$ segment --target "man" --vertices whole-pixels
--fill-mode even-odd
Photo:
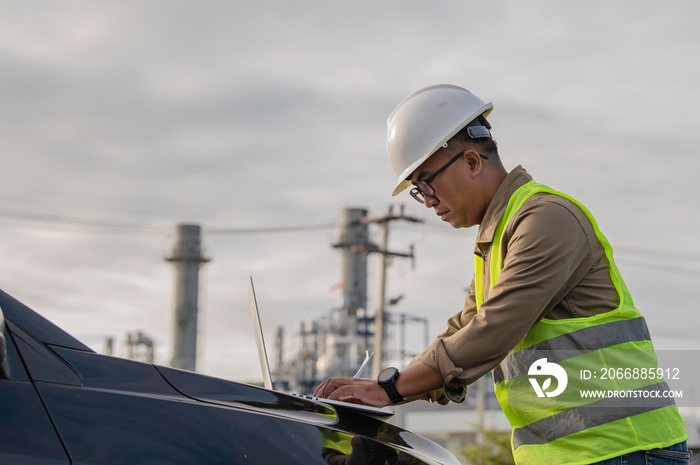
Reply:
[[[456,229],[479,225],[474,255],[475,273],[463,310],[448,321],[447,329],[400,374],[396,368],[385,369],[376,380],[331,377],[316,388],[316,396],[380,406],[425,398],[443,403],[463,401],[467,386],[493,369],[496,396],[513,428],[513,453],[517,464],[561,464],[620,463],[620,455],[630,459],[654,455],[654,463],[689,463],[684,425],[672,398],[649,398],[649,393],[669,390],[662,378],[611,379],[604,375],[582,379],[583,369],[595,374],[614,367],[649,374],[658,366],[646,324],[635,306],[612,258],[612,249],[590,213],[573,198],[535,182],[521,166],[508,173],[503,167],[486,118],[494,107],[462,88],[443,84],[424,88],[408,96],[388,118],[388,152],[398,180],[393,196],[412,186],[411,195]],[[580,392],[586,388],[621,393],[626,397],[584,399]]]

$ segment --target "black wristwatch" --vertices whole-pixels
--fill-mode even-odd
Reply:
[[[394,367],[389,367],[380,372],[377,378],[378,384],[385,390],[393,404],[397,404],[406,400],[406,397],[400,395],[396,388],[395,383],[399,375],[399,370]]]

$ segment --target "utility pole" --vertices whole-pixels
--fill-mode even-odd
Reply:
[[[173,336],[173,358],[171,362],[172,367],[195,371],[196,367],[198,303],[199,277],[199,270],[201,265],[210,260],[202,256],[201,245],[201,229],[200,225],[180,224],[177,228],[177,242],[171,256],[165,259],[175,265],[175,286]]]
[[[276,330],[276,346],[277,350],[276,355],[276,365],[275,377],[278,381],[282,376],[284,368],[283,363],[284,339],[284,330],[283,326],[278,326]]]
[[[379,299],[377,311],[375,315],[374,340],[374,354],[372,362],[372,375],[375,379],[383,367],[383,361],[386,343],[386,316],[385,312],[386,290],[386,273],[390,257],[396,256],[414,259],[413,245],[411,245],[409,253],[390,252],[388,249],[389,226],[392,221],[403,220],[417,223],[423,220],[404,215],[404,206],[401,205],[399,215],[393,214],[393,206],[389,207],[388,214],[383,217],[374,219],[364,218],[360,220],[363,224],[380,224],[382,227],[382,241],[378,250],[372,250],[372,252],[383,254],[380,277],[379,294]]]

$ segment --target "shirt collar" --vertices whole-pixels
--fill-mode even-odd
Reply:
[[[503,181],[497,190],[489,205],[482,221],[479,227],[476,240],[477,243],[489,243],[493,241],[496,227],[508,204],[511,197],[515,191],[523,185],[532,180],[532,178],[520,164],[510,172]]]

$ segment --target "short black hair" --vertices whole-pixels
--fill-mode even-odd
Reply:
[[[472,138],[469,133],[469,129],[472,124],[468,124],[453,136],[451,140],[466,142],[474,146],[475,150],[488,156],[500,160],[497,144],[495,140],[491,136],[485,137]],[[484,116],[482,114],[474,121],[490,130],[491,126]]]

